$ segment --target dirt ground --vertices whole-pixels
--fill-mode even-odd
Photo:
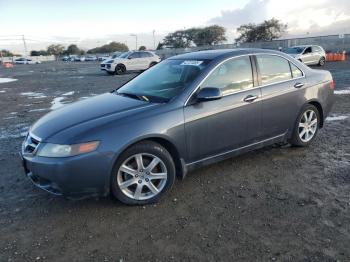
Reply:
[[[286,146],[273,146],[246,154],[190,173],[184,181],[177,181],[172,191],[157,205],[141,207],[129,207],[107,198],[74,201],[50,195],[35,188],[24,175],[18,155],[23,137],[28,127],[52,108],[111,90],[135,75],[131,74],[120,76],[109,76],[99,70],[95,62],[77,63],[48,62],[40,65],[18,65],[13,69],[0,68],[0,78],[14,78],[18,81],[0,84],[0,261],[309,261],[350,261],[350,94],[336,94],[336,102],[330,117],[312,145],[307,148],[293,148]],[[350,90],[350,62],[327,64],[326,69],[332,70],[337,90]]]

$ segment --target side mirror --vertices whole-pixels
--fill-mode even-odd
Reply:
[[[218,99],[222,98],[222,93],[220,89],[219,88],[211,87],[207,87],[200,89],[199,93],[196,96],[197,101],[203,102],[206,101],[218,100]]]
[[[134,59],[130,56],[126,59],[130,59],[128,60]]]

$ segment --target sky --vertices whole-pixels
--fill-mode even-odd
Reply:
[[[111,41],[117,41],[127,44],[130,49],[135,49],[137,39],[129,34],[136,34],[138,38],[138,46],[143,45],[149,48],[154,48],[153,30],[155,32],[155,40],[156,44],[163,39],[166,34],[173,31],[186,28],[206,26],[216,24],[224,26],[227,32],[228,43],[232,43],[237,36],[236,28],[245,23],[258,23],[274,17],[289,25],[285,37],[350,33],[350,0],[209,0],[130,0],[126,1],[114,0],[105,1],[97,0],[62,0],[58,1],[38,0],[0,0],[0,49],[8,49],[18,52],[23,52],[23,44],[19,39],[24,34],[29,50],[38,49],[44,49],[48,44],[58,43],[66,45],[73,43],[85,49],[91,48],[105,44]]]

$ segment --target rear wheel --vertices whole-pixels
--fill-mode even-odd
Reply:
[[[316,107],[310,104],[309,104],[305,106],[304,107],[297,119],[294,129],[291,141],[291,144],[295,146],[308,146],[316,136],[317,132],[318,132],[320,120],[320,116],[318,111]]]
[[[323,57],[321,57],[318,64],[320,66],[324,66],[325,64],[325,58]]]
[[[166,149],[157,143],[149,141],[145,141],[130,147],[123,153],[122,153],[115,166],[112,176],[111,187],[113,196],[122,202],[129,205],[140,205],[154,203],[158,201],[164,193],[172,187],[175,179],[175,166],[172,157]]]

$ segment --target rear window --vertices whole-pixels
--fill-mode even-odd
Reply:
[[[292,79],[292,77],[291,70],[289,65],[289,61],[279,56],[271,55],[258,55],[257,58],[258,65],[261,76],[261,80],[263,85],[275,83]]]

